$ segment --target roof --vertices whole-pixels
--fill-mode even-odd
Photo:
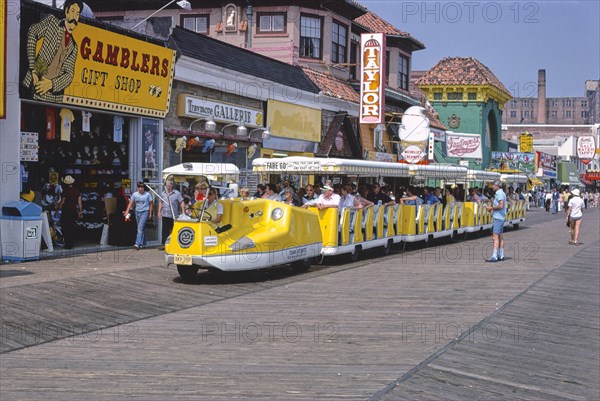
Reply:
[[[348,82],[338,79],[331,74],[330,73],[320,72],[313,70],[308,67],[301,67],[308,78],[324,95],[355,103],[360,103],[360,96]]]
[[[353,22],[371,32],[383,33],[390,36],[407,39],[413,42],[418,48],[422,49],[426,48],[424,44],[413,37],[408,33],[400,30],[377,15],[370,11],[353,20]]]
[[[237,47],[216,39],[176,26],[171,35],[171,44],[182,55],[217,66],[299,89],[307,92],[318,93],[319,89],[309,80],[300,67],[295,66]]]
[[[490,85],[495,87],[509,96],[512,97],[509,91],[495,75],[491,71],[488,67],[472,57],[446,57],[440,61],[417,81],[417,85],[421,86],[430,85]]]

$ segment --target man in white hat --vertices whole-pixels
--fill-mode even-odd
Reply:
[[[323,191],[316,201],[308,201],[301,207],[305,208],[316,205],[319,210],[327,208],[338,208],[340,201],[340,195],[334,193],[334,189],[330,185],[326,184],[322,187],[322,191]]]
[[[487,211],[492,212],[493,222],[492,232],[493,244],[494,247],[492,256],[485,261],[492,262],[504,261],[504,248],[503,229],[506,218],[507,206],[507,200],[506,195],[502,189],[502,182],[498,179],[493,182],[493,188],[495,192],[495,195],[491,206],[486,207]]]
[[[82,198],[79,190],[73,186],[75,181],[73,177],[69,175],[63,178],[63,182],[67,187],[62,193],[62,195],[59,207],[61,211],[61,225],[64,241],[64,249],[71,249],[73,245],[75,238],[77,238],[77,227],[76,220],[82,218]]]
[[[583,211],[585,204],[583,199],[581,198],[579,189],[576,188],[571,191],[571,197],[568,202],[568,205],[566,215],[566,220],[570,227],[570,238],[569,244],[579,246],[579,233],[583,215]]]

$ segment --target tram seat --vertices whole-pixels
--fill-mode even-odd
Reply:
[[[363,228],[364,209],[360,209],[362,210],[357,210],[353,213],[351,225],[352,229],[352,232],[350,236],[350,243],[357,243],[365,241],[364,240]]]
[[[395,204],[392,208],[392,222],[393,236],[396,236],[400,234],[400,230],[401,222],[400,220],[401,216],[401,211],[400,206],[399,204]]]
[[[434,204],[435,207],[433,224],[434,226],[434,230],[435,232],[442,231],[443,225],[443,205],[439,202]]]
[[[444,208],[442,204],[440,207],[443,207],[442,217],[441,224],[441,231],[443,231],[450,227],[450,219],[451,211],[450,213],[451,207],[451,205],[447,205]]]
[[[416,206],[417,210],[415,219],[416,229],[416,234],[422,234],[426,232],[425,222],[425,218],[427,214],[428,210],[428,205],[420,205]]]
[[[457,208],[455,226],[458,228],[463,227],[464,222],[463,217],[463,209],[464,207],[463,202],[457,202]]]
[[[435,205],[423,205],[425,214],[424,217],[424,231],[422,232],[427,232],[427,233],[435,231],[434,230],[434,226],[433,221],[435,209]]]
[[[417,225],[414,223],[417,221],[416,218],[417,213],[416,206],[408,205],[401,205],[399,208],[399,213],[401,221],[399,232],[399,234],[406,235],[415,235]]]
[[[373,228],[375,216],[375,209],[379,207],[377,205],[373,207],[368,209],[365,217],[364,215],[362,227],[363,228],[364,240],[368,241],[373,239]]]
[[[395,213],[395,209],[396,205],[392,206],[386,206],[385,208],[384,223],[384,236],[387,237],[393,237],[395,234],[395,223],[394,225],[395,219],[394,220]]]
[[[382,205],[373,206],[378,209],[375,212],[375,218],[373,230],[375,239],[379,239],[384,236],[385,216],[386,206]]]
[[[352,217],[351,216],[351,212],[349,208],[344,208],[339,212],[338,243],[340,245],[346,245],[350,242],[351,228],[352,227],[351,222]]]

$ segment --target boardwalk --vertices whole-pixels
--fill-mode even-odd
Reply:
[[[265,280],[223,280],[202,278],[195,286],[178,283],[175,271],[161,268],[154,249],[140,252],[139,261],[128,264],[106,262],[93,266],[74,261],[77,266],[51,265],[46,268],[64,272],[64,278],[34,266],[17,276],[15,266],[8,266],[14,272],[1,279],[2,354],[0,354],[0,400],[112,400],[134,398],[146,400],[200,400],[263,399],[267,400],[524,399],[598,399],[600,278],[600,214],[596,211],[587,213],[580,247],[569,246],[563,220],[557,218],[507,233],[507,262],[495,264],[481,263],[488,251],[489,237],[370,259],[357,263],[318,268],[303,276],[271,272]],[[41,336],[38,331],[15,332],[15,322],[62,328]],[[100,328],[78,336],[84,322]]]

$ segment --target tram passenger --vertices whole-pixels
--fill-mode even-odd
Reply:
[[[251,199],[250,198],[249,189],[245,187],[239,190],[239,194],[240,198],[242,201]]]
[[[417,206],[423,204],[423,201],[419,196],[415,195],[416,191],[414,187],[411,186],[407,188],[406,192],[407,196],[403,198],[400,199],[400,203],[403,205],[413,205]]]
[[[215,188],[211,188],[208,192],[206,208],[205,208],[203,213],[202,220],[208,222],[212,226],[217,226],[221,222],[224,210],[222,205],[218,201],[218,197],[217,192]]]
[[[480,199],[479,195],[478,195],[475,187],[469,189],[469,194],[466,199],[467,201],[472,202],[480,202],[481,199]]]
[[[372,184],[372,192],[369,193],[367,199],[375,204],[384,205],[394,205],[395,201],[381,191],[381,186],[377,183]]]
[[[358,199],[358,198],[351,193],[352,189],[350,185],[346,184],[346,185],[341,186],[341,192],[340,201],[338,207],[338,211],[339,209],[340,213],[343,208],[348,208],[352,210],[362,209],[363,205]]]
[[[290,186],[289,186],[285,188],[283,192],[284,196],[283,202],[289,205],[294,206],[301,206],[299,201],[297,200],[296,195],[294,189]]]
[[[356,195],[356,197],[365,209],[367,209],[373,206],[375,204],[367,199],[368,194],[368,190],[366,186],[362,185],[358,188],[358,191]]]
[[[442,191],[440,187],[434,189],[434,194],[439,200],[442,204],[444,208],[445,207],[447,203],[446,201],[446,197],[442,195]]]
[[[195,191],[194,195],[195,201],[202,201],[206,199],[206,192],[208,188],[208,185],[204,182],[199,182],[195,187]]]
[[[429,187],[425,187],[424,190],[423,198],[423,202],[426,204],[432,204],[439,203],[440,201],[438,197],[433,194],[433,189]]]
[[[318,195],[315,192],[314,187],[312,184],[308,184],[305,188],[305,193],[302,197],[301,199],[303,205],[310,201],[315,201],[318,199]]]
[[[266,190],[266,186],[263,184],[258,184],[257,186],[257,190],[253,195],[254,198],[262,198]]]
[[[306,208],[310,206],[316,206],[320,210],[328,208],[338,208],[340,201],[340,196],[334,193],[334,189],[331,186],[325,185],[323,187],[324,192],[320,195],[316,201],[310,201],[306,203],[301,207]]]
[[[266,184],[266,190],[262,197],[265,199],[273,200],[282,202],[282,199],[277,192],[277,187],[275,184],[269,183],[270,184]]]

